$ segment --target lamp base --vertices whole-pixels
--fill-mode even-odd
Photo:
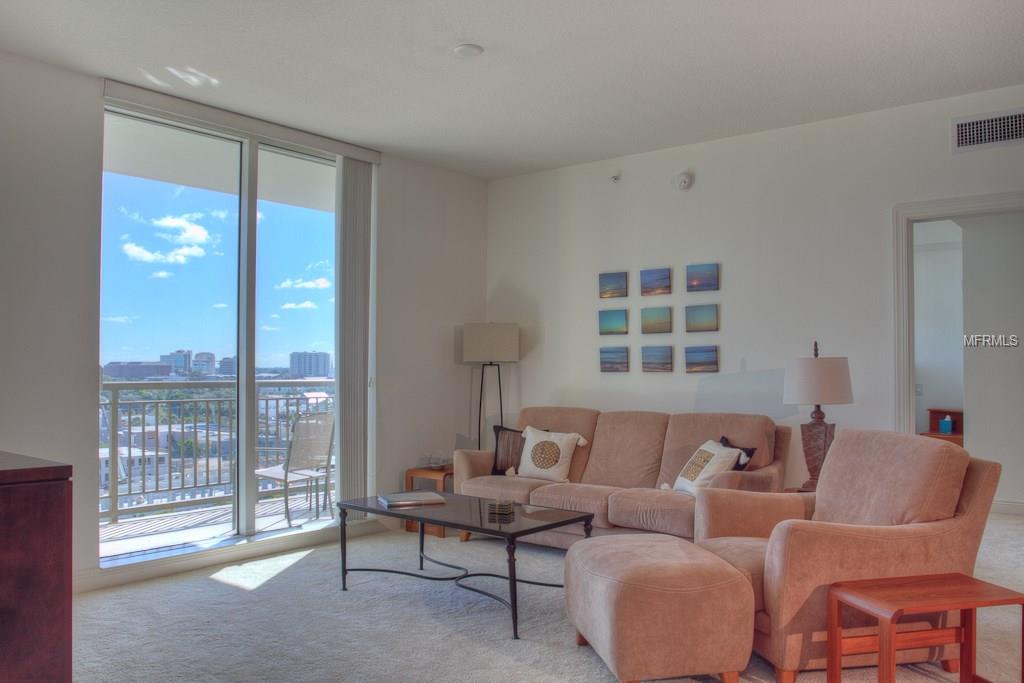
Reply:
[[[816,490],[817,481],[828,450],[833,440],[835,431],[835,424],[826,423],[822,421],[813,421],[801,425],[801,434],[805,459],[809,476],[808,480],[801,486],[801,490],[810,491]]]

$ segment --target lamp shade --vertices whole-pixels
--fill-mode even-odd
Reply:
[[[790,361],[786,366],[785,373],[783,403],[789,405],[810,405],[847,404],[852,403],[852,393],[848,361],[846,357],[818,357],[816,358],[801,358]]]
[[[462,361],[466,363],[509,362],[516,362],[520,359],[519,352],[519,331],[517,323],[465,323],[463,327]]]

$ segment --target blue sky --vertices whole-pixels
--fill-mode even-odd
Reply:
[[[101,362],[158,359],[159,355],[178,348],[214,352],[217,358],[236,354],[238,228],[238,196],[107,172],[104,173],[101,313]],[[288,205],[258,201],[256,360],[258,366],[287,366],[290,351],[327,351],[333,354],[335,281],[334,272],[334,221],[332,213]]]

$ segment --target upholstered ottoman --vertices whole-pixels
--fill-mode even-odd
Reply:
[[[577,644],[591,645],[621,682],[719,673],[724,682],[736,682],[740,671],[746,668],[752,649],[754,609],[754,595],[749,580],[729,563],[690,542],[667,535],[645,534],[600,537],[579,541],[568,550],[565,562],[565,587],[569,619],[577,630]]]

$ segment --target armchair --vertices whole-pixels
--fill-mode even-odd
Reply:
[[[959,572],[971,575],[1000,473],[1000,464],[974,458],[954,444],[912,435],[846,429],[837,436],[822,471],[816,494],[781,494],[709,489],[697,496],[695,542],[737,566],[751,580],[755,594],[754,649],[775,666],[778,682],[793,682],[798,670],[826,668],[826,595],[833,582],[866,578]],[[942,660],[949,670],[955,670],[959,654],[956,645],[898,651],[898,663]],[[900,624],[900,631],[959,624],[956,613],[941,613]],[[860,614],[844,614],[843,627],[868,636],[878,632],[874,622]],[[844,656],[843,666],[865,666],[877,664],[877,654]]]

